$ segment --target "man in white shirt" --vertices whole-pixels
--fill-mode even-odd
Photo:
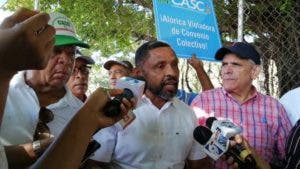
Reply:
[[[37,125],[41,120],[42,108],[46,108],[52,112],[53,120],[46,124],[50,129],[51,135],[58,136],[68,122],[79,109],[82,105],[82,102],[74,96],[72,94],[65,85],[70,77],[74,63],[74,57],[76,46],[84,47],[88,47],[88,45],[80,41],[75,33],[75,29],[71,21],[65,16],[59,13],[51,13],[49,24],[54,26],[56,30],[55,41],[55,46],[53,50],[53,54],[50,59],[45,68],[41,70],[28,70],[18,73],[11,81],[6,103],[2,124],[0,131],[0,140],[1,144],[6,145],[5,149],[9,164],[13,168],[22,168],[31,164],[37,157],[39,152],[45,149],[51,142],[52,138],[44,138],[42,133],[37,130],[38,129]],[[36,133],[41,133],[41,137],[34,141],[33,137]],[[23,161],[19,159],[21,158],[25,161],[19,166],[15,161]],[[21,146],[14,146],[12,145],[26,144]],[[18,147],[20,151],[15,151]]]
[[[52,26],[48,25],[49,15],[45,13],[41,13],[22,8],[6,19],[0,26],[0,73],[0,125],[2,120],[3,111],[8,90],[9,81],[16,72],[16,71],[30,68],[31,69],[39,69],[45,67],[53,50],[55,30]],[[91,136],[95,131],[113,124],[126,114],[126,113],[134,104],[133,100],[131,100],[131,105],[127,100],[122,100],[123,106],[122,112],[119,117],[109,118],[102,115],[102,108],[109,99],[107,94],[114,96],[121,93],[123,91],[110,91],[100,88],[93,92],[88,101],[68,124],[62,133],[51,146],[51,148],[30,168],[41,168],[45,169],[62,168],[78,168],[81,159]],[[7,169],[8,167],[4,148],[0,145],[0,169]],[[21,45],[18,51],[14,49],[17,45]],[[69,155],[62,158],[65,153]],[[42,27],[44,31],[40,31]],[[14,163],[18,163],[18,161],[14,161]],[[11,164],[9,168],[13,168]],[[34,30],[38,31],[37,34]],[[21,43],[26,42],[26,44]],[[79,128],[78,126],[83,126]]]
[[[294,89],[289,91],[282,96],[279,101],[284,107],[291,122],[293,126],[297,123],[296,122],[300,119],[300,106],[299,102],[300,96],[300,87]]]
[[[119,123],[111,127],[104,129],[98,134],[96,139],[102,146],[92,159],[108,163],[114,168],[120,168],[135,169],[139,168],[164,169],[170,168],[175,169],[183,169],[186,164],[191,168],[210,168],[210,161],[205,159],[206,157],[200,145],[193,138],[193,131],[197,124],[197,120],[195,114],[187,105],[180,101],[175,97],[177,92],[179,75],[178,60],[174,51],[168,44],[158,41],[151,41],[144,44],[137,50],[135,58],[137,74],[145,79],[146,83],[146,89],[140,105],[138,105],[134,111],[136,119],[124,129]]]

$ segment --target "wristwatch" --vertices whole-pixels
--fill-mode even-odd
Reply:
[[[41,152],[41,141],[39,140],[32,142],[32,146],[33,150],[37,157],[38,156],[39,156]]]

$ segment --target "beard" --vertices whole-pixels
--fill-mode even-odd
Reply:
[[[164,79],[157,85],[154,84],[148,81],[148,83],[146,80],[146,88],[150,91],[155,95],[160,97],[165,100],[169,100],[173,98],[177,94],[178,82],[177,78],[173,76],[167,75],[169,76],[164,77]],[[175,90],[170,91],[165,89],[165,86],[170,85],[170,84],[175,85]]]

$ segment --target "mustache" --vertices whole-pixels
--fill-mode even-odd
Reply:
[[[169,75],[167,75],[163,80],[161,83],[163,85],[174,84],[178,84],[178,79],[176,77]]]

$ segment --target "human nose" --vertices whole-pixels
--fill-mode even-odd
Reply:
[[[62,64],[69,65],[73,64],[74,62],[73,56],[67,55],[64,51],[60,56],[59,54],[58,63]]]
[[[230,65],[223,65],[222,68],[222,74],[232,74],[233,70],[232,66]]]
[[[178,76],[178,74],[179,70],[177,66],[174,66],[170,65],[166,67],[166,73],[165,71],[166,75],[174,76]]]
[[[114,72],[110,72],[109,75],[110,80],[111,79],[115,79],[116,77],[116,73]]]
[[[76,77],[78,79],[82,79],[86,78],[86,76],[83,72],[82,74],[82,71],[78,70],[78,74],[77,72]]]

